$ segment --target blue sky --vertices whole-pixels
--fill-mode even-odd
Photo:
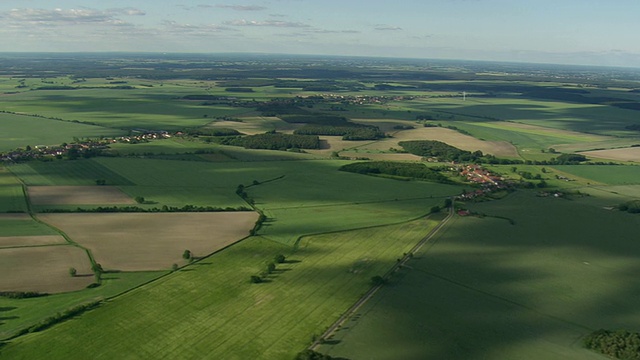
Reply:
[[[199,52],[203,53],[240,52],[405,57],[560,63],[640,67],[640,20],[640,0],[367,0],[274,0],[262,1],[152,0],[0,0],[0,52],[35,51],[49,52],[92,51]]]

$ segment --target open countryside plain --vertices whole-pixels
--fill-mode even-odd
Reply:
[[[144,213],[126,214],[48,214],[38,215],[39,219],[62,230],[76,242],[91,250],[96,261],[108,270],[134,271],[169,270],[174,263],[184,265],[186,260],[182,258],[183,251],[188,250],[196,257],[206,256],[248,236],[258,217],[256,212],[222,212],[218,213],[171,213],[149,214]]]
[[[602,358],[581,348],[579,339],[594,330],[601,328],[637,328],[640,324],[635,300],[640,292],[640,286],[633,280],[638,269],[636,258],[640,252],[636,239],[630,230],[640,226],[640,219],[631,215],[621,215],[575,200],[536,197],[523,192],[500,201],[469,205],[470,209],[488,215],[484,217],[459,217],[402,269],[398,282],[383,289],[379,297],[364,308],[334,336],[334,345],[323,345],[321,350],[335,356],[386,359],[421,359],[425,358],[470,359],[538,358],[551,359],[575,359]],[[514,226],[505,220],[493,216],[514,219]]]
[[[632,237],[640,224],[637,215],[615,210],[619,204],[638,198],[638,166],[619,157],[617,164],[560,165],[553,160],[565,153],[625,147],[640,143],[636,107],[638,81],[620,74],[613,87],[610,78],[580,69],[554,69],[556,73],[486,69],[477,64],[437,67],[409,62],[383,65],[352,59],[338,67],[328,60],[262,59],[223,61],[155,58],[142,69],[125,56],[106,62],[110,76],[93,74],[92,65],[76,59],[60,65],[69,74],[47,77],[38,64],[27,70],[37,75],[26,78],[1,76],[0,107],[13,134],[28,134],[42,141],[8,142],[9,148],[77,142],[83,137],[114,136],[102,154],[69,158],[65,155],[34,160],[7,159],[0,169],[0,211],[23,213],[0,215],[0,257],[13,282],[47,273],[58,288],[36,288],[52,295],[25,299],[0,298],[0,358],[137,358],[294,359],[371,287],[373,277],[384,274],[445,217],[437,212],[451,197],[484,189],[460,176],[449,161],[423,163],[423,156],[405,153],[398,142],[409,140],[438,140],[462,149],[496,155],[499,159],[520,162],[482,165],[512,185],[494,195],[454,204],[478,216],[456,217],[412,259],[355,316],[318,350],[347,358],[415,359],[604,358],[581,347],[581,339],[596,328],[639,330],[635,263],[640,252]],[[447,178],[441,183],[388,174],[340,172],[342,165],[380,159],[427,166]],[[240,141],[254,135],[287,136],[325,121],[334,121],[319,137],[317,149],[271,143],[264,149],[245,148]],[[98,300],[100,306],[38,332],[14,337],[55,314]],[[336,124],[359,130],[373,126],[383,132],[368,140],[334,134]],[[34,121],[52,136],[29,131]],[[181,256],[189,249],[196,258],[192,263]],[[97,263],[107,272],[94,275]],[[81,276],[69,276],[72,265]],[[281,264],[276,255],[287,256]]]

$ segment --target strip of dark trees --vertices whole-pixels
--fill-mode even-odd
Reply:
[[[386,175],[399,177],[432,181],[442,183],[453,183],[448,178],[437,171],[428,167],[423,164],[417,163],[390,162],[386,161],[373,161],[371,162],[361,162],[348,164],[339,168],[339,170],[349,172],[371,175]]]

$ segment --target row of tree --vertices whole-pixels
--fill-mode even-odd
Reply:
[[[242,137],[229,137],[221,139],[220,143],[224,145],[241,146],[248,149],[263,149],[278,150],[301,149],[320,149],[320,141],[318,136],[309,135],[286,134],[271,132],[270,133],[260,134]]]
[[[452,181],[438,171],[419,163],[392,162],[388,161],[373,161],[369,162],[361,162],[353,163],[341,166],[338,170],[362,174],[373,175],[380,175],[380,174],[399,177],[426,180],[443,183],[451,183]]]

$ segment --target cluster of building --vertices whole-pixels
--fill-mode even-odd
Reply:
[[[12,150],[8,152],[0,153],[0,161],[9,163],[13,163],[34,160],[40,160],[69,158],[71,159],[83,157],[87,158],[99,155],[104,150],[108,149],[110,144],[117,143],[133,143],[146,142],[155,139],[161,139],[171,137],[170,133],[163,131],[158,132],[141,132],[135,135],[125,136],[113,138],[108,138],[77,140],[72,143],[64,143],[60,145],[37,145],[33,147],[29,146]]]
[[[504,178],[491,173],[490,171],[476,164],[460,164],[450,169],[458,172],[462,176],[471,183],[482,185],[479,189],[461,194],[458,198],[462,200],[469,200],[486,195],[497,190],[507,189],[509,185]]]
[[[361,95],[350,95],[327,93],[329,94],[320,94],[316,96],[328,101],[333,101],[340,102],[344,104],[354,105],[383,104],[392,101],[412,100],[414,98],[411,96],[383,96]]]

